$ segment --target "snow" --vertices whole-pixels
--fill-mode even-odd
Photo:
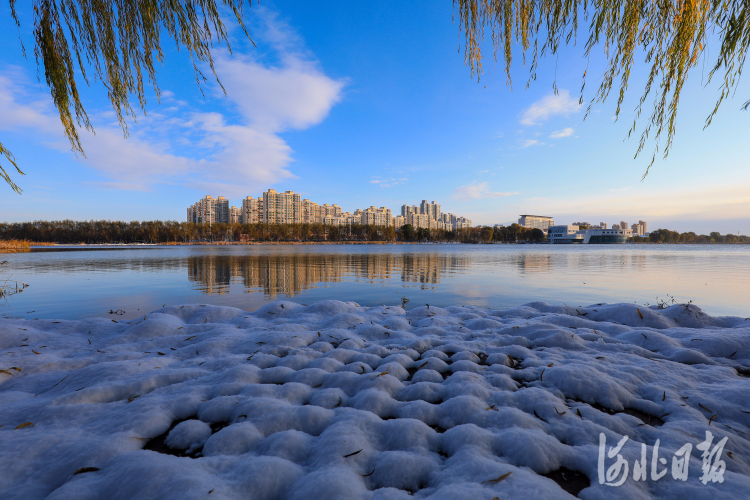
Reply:
[[[169,448],[179,450],[186,450],[186,454],[191,454],[196,450],[203,447],[203,446],[212,434],[212,430],[210,425],[200,420],[192,419],[180,423],[173,428],[167,435],[165,442]]]
[[[235,308],[191,305],[166,307],[132,321],[91,318],[75,321],[0,319],[0,496],[10,499],[179,498],[254,499],[575,498],[560,486],[587,498],[746,498],[750,485],[750,319],[707,316],[696,305],[676,305],[663,309],[621,303],[573,307],[534,303],[501,311],[478,307],[362,307],[352,302],[326,301],[307,306],[277,301],[250,313]],[[649,468],[657,439],[660,456],[669,460],[685,443],[693,444],[686,481],[673,479],[669,461],[658,467],[669,472],[659,480],[634,481],[633,464],[646,444]],[[604,433],[608,450],[628,435],[621,454],[630,466],[630,477],[618,488],[598,482],[599,438]],[[698,447],[708,432],[728,441],[721,457],[726,466],[722,482],[701,483],[703,461]]]

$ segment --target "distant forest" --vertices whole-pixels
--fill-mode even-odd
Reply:
[[[0,223],[0,240],[19,240],[33,243],[86,244],[131,244],[136,243],[169,244],[253,242],[426,242],[486,243],[495,242],[541,242],[546,238],[541,230],[528,229],[515,224],[506,228],[490,228],[486,227],[464,228],[454,231],[434,230],[404,226],[397,231],[392,227],[368,225],[336,226],[325,226],[321,224],[200,224],[172,221],[81,221],[63,220],[59,221],[40,221],[17,223]]]
[[[659,229],[649,233],[648,237],[635,236],[631,237],[629,241],[636,243],[743,243],[745,244],[750,243],[750,236],[743,235],[727,234],[723,235],[718,232],[712,232],[708,235],[700,235],[693,232],[687,232],[681,233],[665,229]]]
[[[172,221],[81,221],[64,220],[60,221],[40,221],[17,223],[0,223],[0,241],[17,240],[33,243],[86,244],[123,244],[144,243],[157,244],[290,242],[415,242],[493,243],[544,242],[546,238],[542,230],[525,228],[516,224],[508,226],[463,228],[455,231],[417,229],[410,225],[403,226],[399,231],[389,227],[368,225],[336,226],[325,226],[321,224],[200,224]],[[681,233],[659,228],[647,237],[634,236],[629,240],[634,243],[750,243],[750,237],[713,232],[708,235],[700,235],[691,232]]]

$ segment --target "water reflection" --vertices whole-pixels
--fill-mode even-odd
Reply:
[[[269,297],[285,296],[293,297],[319,283],[330,283],[339,282],[350,277],[369,282],[388,280],[398,276],[404,283],[439,284],[443,275],[460,272],[470,267],[470,258],[436,253],[402,254],[355,254],[335,253],[328,254],[246,255],[203,255],[188,257],[187,262],[188,279],[198,285],[197,289],[206,294],[228,294],[232,284],[241,284],[248,291],[261,291]]]
[[[604,302],[656,303],[656,297],[674,296],[681,301],[692,300],[711,314],[749,315],[750,307],[750,246],[712,245],[585,245],[577,246],[515,245],[433,245],[307,246],[261,245],[226,247],[109,247],[104,251],[89,247],[64,250],[57,247],[7,256],[0,278],[8,277],[31,284],[24,292],[0,301],[0,315],[34,318],[76,318],[108,315],[109,310],[125,310],[122,319],[130,319],[168,304],[203,303],[234,306],[251,312],[271,300],[285,299],[306,303],[330,299],[352,301],[365,305],[399,304],[404,296],[410,300],[407,308],[427,303],[439,306],[472,304],[498,308],[538,301],[583,305]]]
[[[553,264],[553,256],[549,254],[523,254],[518,260],[519,271],[531,273],[539,272],[546,273],[552,270]]]

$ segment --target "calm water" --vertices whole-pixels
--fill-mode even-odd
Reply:
[[[692,300],[710,314],[750,316],[750,246],[711,245],[630,245],[602,246],[488,245],[320,245],[306,246],[262,245],[255,246],[133,247],[98,249],[39,248],[26,253],[6,254],[0,260],[8,260],[0,276],[31,284],[24,292],[0,301],[0,314],[11,317],[36,318],[74,318],[109,315],[109,310],[125,310],[124,318],[133,318],[168,304],[203,303],[234,306],[251,311],[270,301],[284,299],[306,304],[327,299],[354,301],[362,305],[400,304],[401,296],[410,299],[407,308],[427,303],[440,306],[474,304],[497,308],[514,306],[537,300],[579,306],[602,302],[656,303],[656,298],[671,295],[681,302]]]

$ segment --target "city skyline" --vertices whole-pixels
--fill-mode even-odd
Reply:
[[[472,227],[471,220],[441,210],[441,205],[434,201],[422,200],[419,206],[405,204],[401,206],[400,215],[393,216],[390,208],[372,206],[352,212],[345,212],[336,204],[319,204],[308,199],[303,200],[299,194],[292,191],[278,192],[273,189],[269,189],[256,199],[249,195],[242,199],[241,206],[231,205],[229,199],[222,196],[214,197],[208,195],[186,208],[186,222],[201,224],[223,223],[228,224],[244,223],[287,224],[322,224],[332,226],[341,226],[357,224],[391,227],[398,229],[408,224],[415,228],[434,229],[450,231]]]
[[[199,224],[205,223],[246,224],[260,223],[273,224],[321,224],[331,226],[340,226],[357,224],[393,227],[397,230],[408,224],[417,229],[421,228],[454,231],[458,229],[474,227],[471,220],[441,211],[442,206],[435,201],[422,200],[419,206],[403,204],[399,215],[393,216],[393,211],[387,208],[371,206],[365,209],[357,209],[353,212],[345,212],[336,204],[319,204],[308,199],[303,200],[299,194],[292,191],[279,192],[270,188],[257,198],[249,196],[242,199],[240,207],[231,204],[229,199],[222,196],[214,197],[207,195],[194,204],[187,207],[187,222]],[[609,229],[610,224],[602,221],[597,224],[577,221],[570,224],[556,224],[553,217],[526,214],[519,217],[517,224],[527,229],[540,229],[546,233],[551,226],[563,227],[576,232],[580,228]],[[632,224],[622,220],[611,224],[612,229],[629,231],[631,236],[648,236],[648,223],[642,219]],[[479,225],[477,227],[499,227],[507,224]]]

